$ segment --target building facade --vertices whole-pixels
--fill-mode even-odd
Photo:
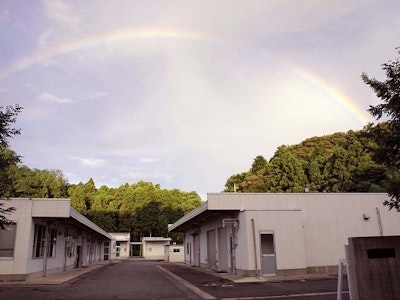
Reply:
[[[130,233],[128,232],[123,232],[119,233],[108,233],[113,237],[112,250],[112,258],[119,259],[128,259],[130,255]]]
[[[26,280],[37,277],[44,276],[88,265],[92,263],[111,259],[110,252],[112,236],[72,208],[69,199],[6,199],[1,201],[8,207],[16,207],[16,211],[6,217],[15,223],[7,226],[6,230],[0,230],[0,280],[4,281],[21,280]]]
[[[165,246],[166,246],[170,245],[171,239],[172,238],[156,237],[143,237],[142,240],[142,256],[144,259],[153,260],[164,260],[165,254]]]
[[[208,194],[207,202],[186,215],[169,227],[169,231],[184,232],[185,264],[209,268],[222,272],[229,272],[245,276],[261,276],[292,275],[318,272],[325,273],[337,273],[338,260],[345,257],[344,247],[348,242],[348,238],[353,237],[400,235],[400,214],[395,211],[390,211],[381,204],[389,198],[387,194],[377,193],[219,193],[217,194]]]

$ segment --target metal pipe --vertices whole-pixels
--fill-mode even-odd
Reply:
[[[43,264],[42,277],[46,277],[47,275],[47,261],[49,242],[49,231],[50,229],[46,226],[44,231],[45,233],[44,241],[43,256]]]
[[[256,276],[259,276],[258,267],[257,258],[256,241],[255,224],[255,222],[253,218],[251,220],[252,226],[253,240],[254,254],[255,264]]]
[[[378,220],[379,232],[380,236],[383,236],[383,228],[381,219],[381,215],[380,212],[379,207],[376,207],[377,216]]]

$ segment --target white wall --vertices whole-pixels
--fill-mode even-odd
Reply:
[[[239,209],[243,211],[260,211],[253,214],[260,231],[262,227],[282,233],[276,236],[278,269],[298,267],[303,264],[290,258],[291,254],[285,252],[299,233],[300,229],[304,230],[303,236],[305,248],[306,262],[307,267],[337,265],[339,259],[344,257],[344,245],[348,243],[348,237],[367,236],[379,236],[379,228],[376,207],[379,207],[384,235],[400,235],[400,214],[395,211],[390,211],[381,204],[389,197],[384,193],[302,193],[298,194],[290,193],[269,194],[222,193],[220,194],[208,194],[208,208],[216,210]],[[251,232],[248,216],[244,223],[241,216],[238,234],[248,242],[246,247],[238,249],[237,268],[250,268],[254,267],[253,243],[246,239]],[[266,216],[263,210],[301,210],[301,218],[296,217],[274,218],[273,214]],[[363,214],[367,214],[371,217],[364,221]],[[282,219],[293,224],[283,224]],[[294,231],[292,233],[287,230],[291,227]],[[296,242],[301,245],[301,240]],[[281,259],[282,255],[287,259]],[[207,242],[203,239],[202,244]],[[249,264],[246,267],[246,260]],[[259,243],[256,247],[259,249]]]
[[[252,211],[245,211],[241,213],[239,218],[240,224],[237,234],[238,241],[236,267],[237,269],[246,270],[256,270],[256,266],[255,259],[257,259],[257,270],[261,269],[261,256],[260,233],[273,233],[276,253],[277,270],[294,269],[299,269],[306,268],[306,254],[304,238],[301,220],[301,211],[297,210],[287,211]],[[254,231],[253,233],[252,218],[254,221]],[[254,249],[254,235],[256,247]]]
[[[32,250],[30,236],[32,229],[31,207],[32,203],[26,199],[17,202],[13,201],[4,200],[0,200],[3,203],[5,203],[6,207],[14,207],[17,209],[12,214],[7,217],[17,223],[16,228],[16,233],[14,251],[14,258],[0,258],[0,274],[24,274],[26,271],[29,258],[30,259]]]
[[[146,259],[164,260],[164,247],[170,243],[170,240],[166,241],[146,241],[142,240],[143,242],[143,257]]]

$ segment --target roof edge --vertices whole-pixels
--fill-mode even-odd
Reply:
[[[107,238],[111,240],[114,238],[104,230],[94,223],[81,214],[77,211],[71,206],[70,209],[70,217],[74,219],[80,223],[86,226]]]
[[[207,210],[208,210],[208,201],[205,202],[205,203],[198,207],[193,210],[181,218],[171,225],[169,226],[168,231],[169,232],[170,232],[177,228],[191,219],[202,213]]]

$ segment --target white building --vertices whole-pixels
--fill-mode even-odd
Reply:
[[[327,273],[337,273],[338,260],[345,257],[344,247],[350,237],[381,236],[400,235],[400,214],[395,211],[390,211],[382,205],[383,201],[389,199],[387,194],[378,193],[249,193],[221,193],[208,195],[208,201],[170,226],[169,231],[185,232],[185,263],[196,266],[206,267],[223,272],[230,272],[245,276],[265,276],[302,274],[318,272]]]
[[[130,255],[130,233],[128,232],[124,232],[120,233],[109,233],[113,238],[112,254],[112,258],[119,259],[128,259]]]
[[[179,245],[173,244],[171,245],[166,245],[164,251],[164,260],[168,262],[183,263],[185,262],[184,255],[184,247],[183,245]]]
[[[169,245],[171,241],[171,238],[157,237],[143,237],[142,240],[142,255],[144,259],[155,260],[164,260],[165,252],[165,246]]]
[[[110,248],[112,236],[72,208],[69,199],[12,199],[8,200],[0,200],[7,207],[15,207],[16,211],[6,217],[16,224],[7,226],[7,230],[0,230],[0,280],[25,280],[81,267],[96,262],[110,259]]]

